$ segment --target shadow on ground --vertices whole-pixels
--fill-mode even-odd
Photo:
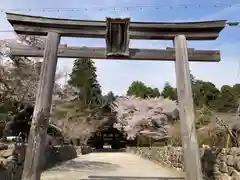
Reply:
[[[91,151],[94,153],[99,153],[110,152],[114,152],[112,153],[117,152],[115,153],[120,152],[125,152],[125,149],[116,149],[108,148],[104,148],[102,149],[95,149]]]
[[[115,170],[120,167],[119,165],[115,164],[102,162],[94,161],[88,161],[84,160],[79,162],[80,161],[71,160],[66,162],[63,164],[58,165],[60,166],[56,166],[48,171],[79,171],[84,171],[88,170],[90,171],[103,170],[110,171]]]
[[[145,177],[129,176],[88,176],[88,180],[140,180],[138,179],[147,180],[183,180],[186,178],[182,177]],[[78,180],[82,180],[84,179],[80,179]]]

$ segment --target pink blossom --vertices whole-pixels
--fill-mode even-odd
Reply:
[[[128,139],[134,139],[137,135],[146,133],[151,134],[155,137],[165,133],[166,129],[165,126],[170,123],[166,115],[166,114],[170,114],[177,110],[177,106],[176,102],[169,99],[165,99],[161,97],[160,98],[156,98],[142,99],[134,97],[119,97],[111,106],[112,110],[116,113],[117,122],[115,123],[114,127],[126,133]],[[155,134],[153,132],[155,128]]]

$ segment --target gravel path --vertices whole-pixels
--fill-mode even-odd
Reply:
[[[72,160],[65,162],[62,164],[46,171],[41,175],[41,180],[73,180],[88,179],[88,176],[122,176],[153,177],[182,177],[183,173],[162,166],[133,154],[121,152],[101,152],[103,153],[97,152],[99,153],[91,153],[86,155],[82,155]]]

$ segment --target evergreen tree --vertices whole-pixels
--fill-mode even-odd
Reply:
[[[71,85],[79,89],[80,93],[80,97],[79,97],[82,101],[83,105],[86,106],[99,105],[101,102],[101,88],[97,80],[96,68],[94,62],[89,58],[79,58],[74,61],[74,64],[72,72],[70,75],[70,80],[67,82]]]
[[[163,90],[161,94],[164,98],[168,98],[172,100],[177,100],[177,89],[172,87],[167,81],[164,85]]]
[[[143,82],[139,81],[133,81],[131,85],[129,87],[127,91],[127,95],[130,96],[134,96],[142,98],[157,97],[161,96],[160,95],[160,93],[158,89],[157,88],[153,88],[146,86]]]

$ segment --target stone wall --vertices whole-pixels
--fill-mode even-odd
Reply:
[[[61,162],[67,161],[72,159],[76,157],[77,157],[77,152],[74,146],[70,145],[57,145],[53,147],[49,147],[45,152],[45,157],[44,161],[42,165],[43,169],[46,169],[51,167]]]
[[[22,172],[22,167],[24,160],[25,147],[22,145],[15,146],[14,144],[7,145],[7,144],[0,143],[0,179],[7,180],[19,180],[21,176]]]
[[[202,168],[205,179],[226,180],[240,180],[240,148],[231,148],[229,149],[214,150],[212,149],[200,149],[200,153],[202,164]],[[167,146],[165,147],[154,147],[150,148],[144,147],[128,147],[125,151],[130,152],[153,161],[159,162],[168,166],[175,168],[184,172],[183,157],[182,147],[175,147]]]
[[[92,152],[92,148],[89,146],[77,146],[76,148],[77,154],[82,155],[88,154]]]
[[[23,168],[26,147],[25,145],[20,143],[18,144],[12,144],[8,145],[6,144],[0,143],[0,180],[20,180]],[[42,168],[43,170],[51,167],[63,161],[66,161],[75,158],[77,155],[75,148],[71,145],[61,145],[63,146],[58,146],[48,147],[45,152],[44,157],[45,157],[42,162]]]

